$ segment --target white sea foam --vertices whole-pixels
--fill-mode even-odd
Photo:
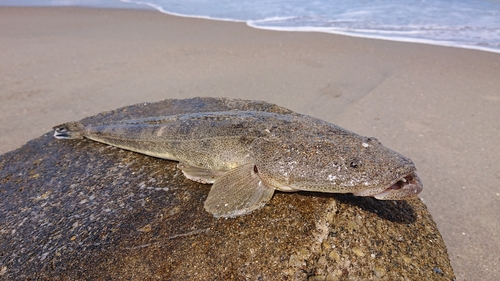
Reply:
[[[210,0],[120,0],[111,1],[107,0],[3,0],[0,5],[23,5],[52,6],[57,5],[74,6],[121,7],[125,6],[150,7],[164,13],[178,16],[228,21],[245,22],[250,26],[256,28],[287,31],[322,32],[369,38],[449,46],[481,50],[500,53],[500,0],[334,0],[244,0],[232,1]]]
[[[165,13],[180,16],[219,20],[245,22],[251,27],[270,30],[331,33],[358,37],[439,45],[480,50],[500,53],[500,1],[472,0],[451,1],[441,0],[426,1],[410,0],[373,0],[368,2],[361,0],[342,0],[330,1],[326,0],[310,1],[284,0],[251,0],[229,1],[201,0],[149,0],[145,1],[121,0],[123,2],[147,5]]]

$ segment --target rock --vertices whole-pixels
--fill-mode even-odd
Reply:
[[[231,219],[216,219],[202,208],[210,186],[187,180],[175,166],[175,162],[150,157],[87,140],[60,141],[53,138],[51,131],[18,149],[0,156],[0,280],[46,279],[63,280],[154,280],[364,280],[375,279],[398,280],[455,280],[443,240],[425,205],[418,199],[407,201],[381,201],[371,198],[315,193],[277,193],[265,207],[248,215]],[[169,100],[150,104],[140,104],[86,118],[83,122],[97,122],[165,114],[163,108],[173,103],[180,108],[187,105],[180,101]],[[199,111],[209,110],[199,98]]]

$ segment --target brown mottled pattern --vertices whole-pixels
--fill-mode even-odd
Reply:
[[[252,182],[264,185],[255,190],[256,195],[268,189],[272,191],[263,193],[263,198],[254,206],[263,206],[270,198],[274,189],[285,191],[297,191],[302,190],[335,193],[352,193],[365,196],[374,196],[380,199],[403,199],[416,195],[423,188],[415,172],[416,168],[411,160],[400,154],[383,146],[377,139],[362,136],[316,118],[296,113],[278,106],[258,101],[239,101],[215,98],[183,100],[187,108],[180,112],[166,110],[166,116],[149,117],[83,125],[73,122],[56,127],[56,138],[68,132],[97,141],[152,156],[178,161],[187,168],[182,170],[188,178],[203,182],[214,182],[213,190],[221,188],[216,194],[230,193],[226,200],[206,209],[217,210],[222,206],[249,205],[234,188],[243,186],[251,190],[256,186]],[[217,178],[204,179],[200,174],[214,174],[214,172],[225,177],[239,177],[217,182]],[[227,174],[223,173],[247,164],[252,164],[245,170]],[[224,215],[233,216],[250,212],[252,208]],[[226,186],[229,182],[235,183],[231,189]],[[240,179],[256,179],[245,183]],[[189,171],[203,171],[194,175]],[[218,106],[222,102],[226,102],[225,106]],[[209,111],[199,110],[210,107]]]
[[[385,201],[351,195],[305,192],[292,194],[276,193],[271,201],[258,211],[232,219],[217,219],[203,210],[203,202],[209,193],[209,187],[186,179],[176,168],[176,163],[127,151],[88,140],[61,141],[45,134],[16,150],[0,156],[0,280],[226,280],[455,280],[445,245],[429,212],[421,200]],[[121,108],[82,120],[86,124],[159,116],[192,108],[196,104],[204,104],[205,99],[188,100],[170,100]],[[243,108],[245,102],[212,99],[211,104]]]

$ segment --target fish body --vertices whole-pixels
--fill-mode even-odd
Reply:
[[[98,124],[87,124],[71,122],[55,127],[54,137],[61,139],[73,139],[86,138],[114,146],[152,156],[176,161],[186,177],[199,182],[213,184],[205,204],[205,209],[216,217],[233,217],[246,214],[265,205],[271,198],[275,190],[290,192],[295,191],[310,191],[334,193],[352,193],[359,196],[373,196],[378,199],[393,200],[405,199],[417,195],[423,188],[417,175],[415,166],[410,159],[384,146],[375,138],[361,136],[335,125],[310,116],[302,115],[283,108],[279,110],[264,110],[252,101],[247,101],[247,106],[231,110],[215,107],[212,111],[192,112]],[[203,101],[210,103],[210,98]]]

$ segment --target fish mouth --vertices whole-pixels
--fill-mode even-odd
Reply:
[[[423,186],[419,178],[414,171],[398,180],[394,183],[385,189],[381,192],[372,196],[380,200],[397,200],[406,199],[410,197],[413,197],[419,194],[422,190]]]
[[[352,193],[356,196],[372,196],[380,200],[401,200],[410,198],[415,196],[421,192],[423,188],[423,186],[419,178],[415,172],[411,172],[385,187],[379,187],[371,188]]]

